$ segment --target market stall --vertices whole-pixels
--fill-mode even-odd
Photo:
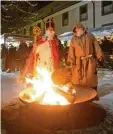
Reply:
[[[29,46],[32,44],[32,39],[34,39],[30,36],[25,36],[10,34],[6,33],[2,35],[1,35],[0,39],[0,43],[1,45],[5,45],[6,48],[10,48],[11,46],[15,47],[19,47],[20,44],[26,43],[28,47]]]

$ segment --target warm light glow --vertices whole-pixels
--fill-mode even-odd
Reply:
[[[113,60],[113,55],[110,55],[110,59]]]
[[[61,89],[59,86],[54,84],[51,79],[51,72],[47,71],[47,69],[38,67],[36,69],[37,74],[36,75],[33,79],[27,78],[26,77],[26,82],[29,83],[31,83],[33,85],[33,89],[32,90],[36,93],[31,94],[33,93],[29,93],[30,98],[31,102],[35,102],[34,101],[40,104],[55,105],[65,105],[70,103],[64,98],[66,97],[64,97],[58,93],[57,94],[57,89],[59,88]],[[62,89],[65,91],[69,89],[65,86],[62,87]],[[29,102],[29,99],[28,100]]]

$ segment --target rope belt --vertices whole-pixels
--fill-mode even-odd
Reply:
[[[81,60],[93,57],[92,53],[91,55],[80,57],[80,59],[83,59]]]
[[[78,79],[80,80],[84,77],[86,77],[87,73],[86,74],[88,67],[88,65],[87,60],[85,64],[86,65],[81,65],[83,64],[82,61],[82,60],[86,60],[93,57],[92,53],[91,55],[80,57],[76,57],[78,58],[77,63],[78,72],[79,76],[78,74]],[[84,69],[84,67],[85,67],[85,68]]]

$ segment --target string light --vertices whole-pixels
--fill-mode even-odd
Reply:
[[[9,6],[13,6],[20,11],[24,13],[33,15],[35,15],[29,18],[25,17],[27,18],[24,18],[30,21],[31,21],[33,20],[29,20],[35,18],[39,15],[34,13],[28,12],[27,12],[21,9],[15,5],[13,5],[14,3],[14,1],[11,1],[11,4],[7,5]],[[30,4],[28,5],[34,6],[38,5],[36,4],[34,5],[27,1],[26,2]],[[8,8],[7,7],[6,9],[4,5],[2,5],[2,9],[3,7],[7,12]],[[6,18],[10,18],[12,16],[6,16],[2,15]],[[7,22],[8,22],[8,20],[2,19],[3,20]],[[21,19],[25,19],[23,18],[21,17]]]
[[[12,22],[16,20],[16,19],[11,20],[7,20],[3,18],[1,18],[2,20],[8,22]]]
[[[7,28],[10,30],[14,29],[14,27],[10,27],[12,28]]]
[[[24,13],[25,13],[37,16],[37,14],[29,12],[27,12],[19,8],[15,5],[13,5],[15,8]]]
[[[26,1],[30,6],[34,7],[38,5],[39,4],[31,4],[30,2]]]
[[[6,16],[2,14],[3,17],[7,18],[11,18],[13,16]]]
[[[28,21],[35,22],[32,20],[25,20],[25,19],[22,21]]]
[[[39,15],[38,14],[37,12],[37,16],[28,17],[31,19],[35,18]]]
[[[11,2],[9,4],[1,5],[2,9],[8,12],[8,10],[13,8],[13,7],[17,9],[19,11],[26,14],[29,14],[29,17],[21,17],[19,18],[23,20],[23,22],[27,23],[25,22],[29,21],[27,22],[32,22],[33,23],[34,22],[33,19],[37,19],[38,15],[38,13],[34,13],[25,11],[22,9],[20,5],[18,5],[18,3],[19,1],[23,1],[23,0],[17,0],[13,1],[11,0],[7,0]],[[2,14],[1,20],[5,22],[10,24],[11,23],[15,21],[17,19],[13,19],[13,16],[10,16]],[[30,2],[26,0],[24,0],[24,1],[30,5],[30,6],[35,7],[39,4],[37,3],[33,3],[33,4]],[[10,30],[8,31],[13,30],[15,29],[15,27],[10,27],[6,29]],[[25,14],[21,15],[23,16]]]
[[[6,20],[2,18],[1,17],[2,20],[8,22],[8,20]]]
[[[4,6],[4,5],[0,6],[5,10],[7,11],[9,9]]]
[[[36,18],[37,16],[33,17],[29,17],[31,18],[24,17],[20,17],[21,19],[29,21],[29,20],[32,21],[32,18]]]

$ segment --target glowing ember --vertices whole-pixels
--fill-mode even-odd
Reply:
[[[61,89],[61,87],[59,87],[60,86],[54,84],[51,79],[51,73],[44,68],[41,68],[37,67],[36,70],[37,74],[36,75],[33,79],[27,78],[26,77],[26,82],[29,83],[31,83],[33,87],[32,86],[32,90],[31,92],[27,92],[23,97],[26,101],[31,102],[36,102],[40,104],[55,105],[63,105],[70,104],[65,97],[58,93],[60,92],[57,92],[58,87],[59,88]],[[68,87],[63,85],[62,90],[67,91],[68,89]]]

